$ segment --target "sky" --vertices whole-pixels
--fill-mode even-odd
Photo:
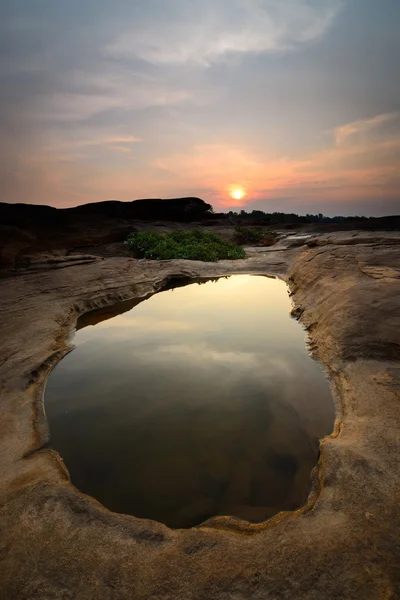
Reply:
[[[0,0],[0,200],[68,207],[101,200],[196,196],[212,204],[216,211],[253,210],[375,216],[400,213],[400,0],[159,0]]]

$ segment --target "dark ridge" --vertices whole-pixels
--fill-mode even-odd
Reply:
[[[129,218],[145,220],[191,221],[196,218],[203,217],[206,212],[211,209],[211,205],[196,197],[186,197],[188,198],[168,199],[141,199],[130,202],[123,202],[115,200],[86,204],[71,208],[61,210],[66,213],[76,215],[82,214],[99,215],[110,217],[123,218]]]
[[[70,208],[58,209],[47,205],[17,204],[0,203],[0,224],[24,228],[37,226],[70,224],[79,217],[99,217],[147,220],[151,221],[160,220],[187,222],[204,218],[205,213],[211,209],[211,205],[198,198],[190,197],[174,199],[142,199],[129,202],[124,202],[113,200],[86,204]]]
[[[118,242],[122,242],[133,229],[135,222],[141,221],[150,222],[171,222],[188,223],[201,221],[214,222],[218,217],[211,212],[211,205],[198,198],[189,197],[174,199],[145,199],[128,202],[113,201],[98,202],[65,209],[59,209],[46,205],[16,204],[0,203],[0,264],[4,266],[22,266],[27,255],[63,250],[67,251],[80,247],[89,247]]]

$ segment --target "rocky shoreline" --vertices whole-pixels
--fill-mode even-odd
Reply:
[[[14,271],[2,280],[0,369],[1,373],[1,564],[2,597],[9,599],[85,598],[217,600],[355,598],[365,600],[400,597],[400,451],[400,233],[351,231],[323,234],[295,245],[284,240],[278,245],[264,250],[247,248],[248,259],[213,263],[181,261],[151,261],[83,254],[36,255],[25,268]],[[157,292],[172,278],[213,277],[236,273],[253,273],[278,276],[288,282],[297,313],[309,333],[311,350],[327,369],[338,409],[334,433],[321,442],[320,459],[313,475],[313,489],[306,506],[293,513],[282,513],[266,523],[255,525],[227,517],[217,517],[194,529],[174,531],[159,523],[112,513],[74,488],[58,455],[47,447],[49,438],[42,398],[48,372],[71,347],[71,337],[77,318],[88,311]]]

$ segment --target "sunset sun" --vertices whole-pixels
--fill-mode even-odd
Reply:
[[[242,188],[233,188],[230,193],[231,197],[237,200],[241,200],[246,194],[245,190]]]

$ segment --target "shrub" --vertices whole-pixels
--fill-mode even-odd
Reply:
[[[162,234],[154,232],[140,232],[130,234],[125,243],[128,248],[134,251],[137,256],[143,258],[161,260],[177,259],[198,260],[209,262],[214,262],[223,259],[238,259],[245,258],[245,252],[241,247],[214,234],[199,231],[189,232],[177,231],[167,234]]]
[[[261,246],[268,246],[273,245],[276,241],[277,236],[276,232],[264,230],[263,228],[257,227],[247,227],[239,225],[235,227],[235,236],[237,243],[242,244],[249,244]]]

